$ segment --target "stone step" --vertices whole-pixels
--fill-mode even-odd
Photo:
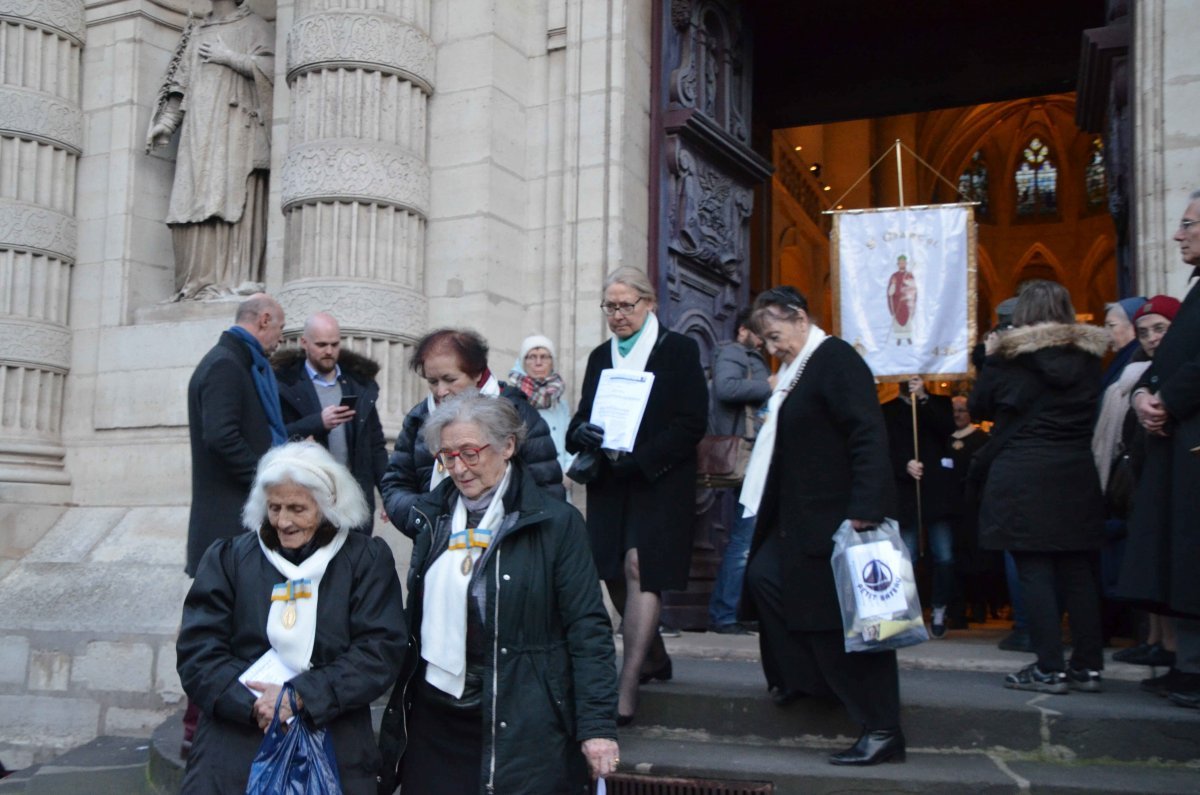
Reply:
[[[101,737],[61,755],[49,763],[20,771],[0,782],[0,795],[82,795],[87,794],[154,795],[147,777],[147,756],[150,742],[145,738],[115,737]]]
[[[1200,770],[1184,764],[1066,764],[1008,752],[946,751],[910,741],[907,762],[863,768],[837,767],[826,762],[828,751],[845,747],[845,743],[831,743],[823,749],[776,744],[716,741],[703,734],[640,729],[620,735],[622,774],[696,778],[742,782],[773,782],[775,795],[844,795],[848,793],[919,793],[941,795],[1020,793],[1034,792],[1042,795],[1103,795],[1123,793],[1155,793],[1159,795],[1194,795],[1200,788]]]
[[[1000,675],[984,672],[901,669],[902,727],[915,747],[939,748],[956,753],[1002,749],[1066,760],[1166,761],[1185,762],[1200,760],[1200,714],[1139,690],[1136,682],[1105,681],[1105,692],[1054,696],[1004,689]],[[643,686],[635,726],[680,730],[749,741],[826,747],[833,738],[847,746],[859,733],[839,704],[806,698],[782,709],[769,699],[759,665],[748,661],[675,658],[673,681]]]

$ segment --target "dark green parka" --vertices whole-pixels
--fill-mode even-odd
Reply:
[[[485,629],[488,668],[482,699],[483,745],[481,768],[482,792],[509,795],[587,792],[587,765],[579,744],[590,738],[617,738],[615,722],[617,699],[614,646],[582,515],[569,504],[546,496],[520,461],[513,459],[514,472],[504,501],[508,512],[474,577],[486,577],[487,603]],[[408,583],[408,616],[412,646],[383,718],[380,736],[383,770],[379,793],[392,795],[397,785],[407,738],[407,719],[412,706],[413,679],[422,671],[420,644],[425,576],[436,557],[447,548],[452,512],[459,491],[449,478],[431,492],[420,496],[409,516],[409,531],[416,535]]]

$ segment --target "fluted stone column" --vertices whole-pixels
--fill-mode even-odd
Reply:
[[[404,367],[413,342],[425,331],[424,256],[430,185],[426,151],[426,108],[433,86],[434,46],[428,35],[429,0],[300,0],[288,40],[287,63],[291,103],[288,149],[281,172],[281,204],[285,217],[284,285],[279,293],[293,329],[311,312],[328,309],[340,320],[346,345],[382,363],[380,414],[394,429],[417,393]]]
[[[68,294],[77,236],[74,208],[76,169],[82,143],[82,112],[79,98],[81,54],[85,33],[83,0],[0,0],[0,495],[18,494],[22,484],[67,484],[61,430],[64,384],[69,366],[71,333],[68,325]]]

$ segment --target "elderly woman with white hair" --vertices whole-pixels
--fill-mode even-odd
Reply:
[[[366,520],[369,508],[352,474],[315,442],[298,442],[275,448],[262,457],[242,518],[246,533],[214,543],[204,554],[187,597],[177,647],[178,672],[185,691],[202,712],[180,793],[244,793],[252,762],[274,715],[282,681],[238,681],[249,667],[272,651],[289,673],[282,677],[295,688],[298,719],[330,731],[344,793],[375,793],[380,763],[370,719],[370,704],[386,692],[400,671],[408,639],[402,607],[402,594],[390,549],[382,540],[349,531]],[[293,716],[286,698],[279,708],[281,720]]]
[[[555,446],[560,466],[564,474],[569,468],[574,456],[566,450],[566,432],[572,416],[566,394],[566,385],[558,370],[556,353],[553,342],[545,335],[533,334],[523,340],[517,358],[509,375],[509,382],[521,390],[531,405],[546,423]],[[564,486],[569,486],[569,482],[564,480]]]
[[[615,650],[580,512],[541,489],[518,452],[526,430],[512,402],[492,399],[470,390],[440,402],[423,424],[424,441],[450,476],[418,499],[410,513],[410,530],[415,538],[408,587],[408,616],[416,651],[408,658],[384,716],[379,737],[385,763],[379,793],[390,793],[399,785],[403,795],[433,795],[587,793],[589,777],[606,776],[617,769]]]

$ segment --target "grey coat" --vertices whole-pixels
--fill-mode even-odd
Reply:
[[[713,401],[710,416],[709,434],[745,436],[745,406],[749,404],[756,408],[768,399],[772,391],[769,381],[770,371],[761,354],[756,350],[752,350],[735,341],[721,343],[716,352],[713,365],[712,390]]]

